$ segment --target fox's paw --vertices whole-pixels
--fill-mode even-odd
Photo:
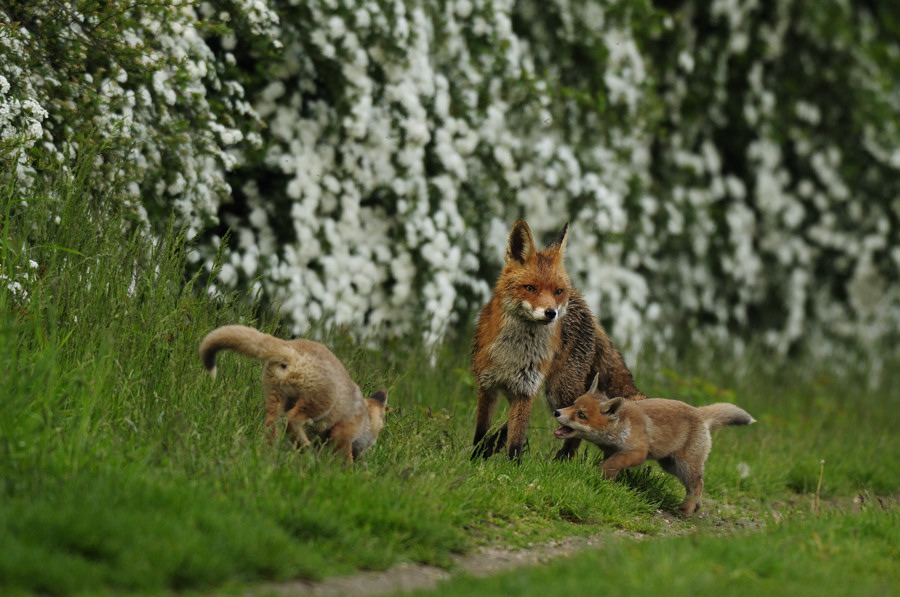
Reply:
[[[576,455],[581,442],[581,440],[577,438],[567,438],[564,442],[561,448],[556,453],[553,460],[560,461],[568,461],[574,459]]]
[[[480,458],[485,459],[502,450],[506,444],[507,434],[507,429],[504,427],[497,432],[485,436],[482,440],[475,443],[472,455],[470,460],[476,460]]]
[[[682,516],[686,518],[690,518],[700,511],[700,504],[699,500],[695,499],[690,499],[686,498],[685,500],[679,508],[678,513]]]

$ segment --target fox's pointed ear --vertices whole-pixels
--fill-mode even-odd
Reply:
[[[506,263],[517,262],[521,264],[533,258],[536,254],[536,250],[533,237],[529,227],[524,220],[518,220],[514,225],[510,233],[508,241],[508,245],[505,258]]]
[[[555,248],[561,256],[562,254],[563,256],[567,240],[569,224],[567,222],[556,237],[547,247],[549,249]]]
[[[599,373],[597,373],[594,378],[590,387],[587,391],[588,394],[594,394],[597,392],[598,386],[599,377]]]
[[[387,392],[385,388],[380,389],[370,396],[370,398],[384,405],[387,401]]]
[[[616,417],[624,404],[624,397],[617,397],[612,399],[611,399],[604,402],[601,407],[601,412],[612,418]]]

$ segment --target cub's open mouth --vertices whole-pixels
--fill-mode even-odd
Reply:
[[[554,434],[556,438],[563,439],[571,437],[574,432],[572,428],[566,426],[562,426],[555,430]]]

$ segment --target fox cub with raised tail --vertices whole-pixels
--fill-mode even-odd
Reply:
[[[262,377],[265,399],[265,426],[269,428],[273,441],[278,435],[277,417],[284,412],[287,419],[287,433],[299,449],[310,443],[307,431],[331,443],[335,451],[351,463],[375,443],[383,425],[387,401],[387,391],[382,389],[365,399],[360,388],[353,382],[341,361],[324,345],[307,339],[283,340],[246,326],[228,325],[213,330],[203,339],[199,352],[205,368],[215,377],[217,353],[222,350],[231,350],[254,359],[265,361]]]
[[[676,400],[655,398],[638,401],[627,401],[620,397],[610,398],[599,392],[596,378],[587,393],[577,399],[572,406],[560,409],[553,413],[561,427],[554,432],[557,438],[567,440],[574,437],[579,437],[597,445],[605,453],[601,468],[605,478],[614,480],[620,470],[637,466],[649,459],[657,460],[665,471],[677,477],[686,488],[686,495],[679,511],[689,517],[699,509],[703,485],[704,466],[711,449],[711,431],[727,425],[747,425],[755,422],[754,418],[744,410],[730,403],[718,403],[698,408]]]
[[[534,399],[543,383],[547,401],[551,411],[569,406],[585,391],[594,377],[598,375],[602,389],[613,395],[636,399],[645,397],[634,385],[633,378],[622,357],[598,323],[582,298],[572,286],[563,263],[564,252],[568,236],[568,224],[564,226],[552,243],[542,250],[538,250],[527,223],[519,219],[509,233],[504,267],[497,281],[492,298],[484,307],[479,317],[474,341],[472,367],[478,386],[478,396],[473,458],[489,456],[507,445],[507,456],[520,461]],[[488,436],[498,399],[502,393],[510,403],[507,423],[498,431]],[[573,437],[566,440],[557,454],[557,459],[568,459],[574,455],[581,440]]]

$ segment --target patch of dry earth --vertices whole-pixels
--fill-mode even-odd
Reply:
[[[257,586],[247,595],[322,596],[354,595],[359,597],[401,593],[416,590],[434,589],[440,581],[448,579],[454,574],[463,573],[478,577],[484,577],[518,567],[539,565],[556,558],[569,556],[585,549],[600,547],[604,537],[599,536],[571,537],[560,540],[537,544],[521,549],[512,549],[496,546],[488,546],[469,554],[452,556],[452,565],[450,570],[429,565],[402,563],[382,572],[362,572],[350,576],[330,578],[320,582],[297,581]]]

